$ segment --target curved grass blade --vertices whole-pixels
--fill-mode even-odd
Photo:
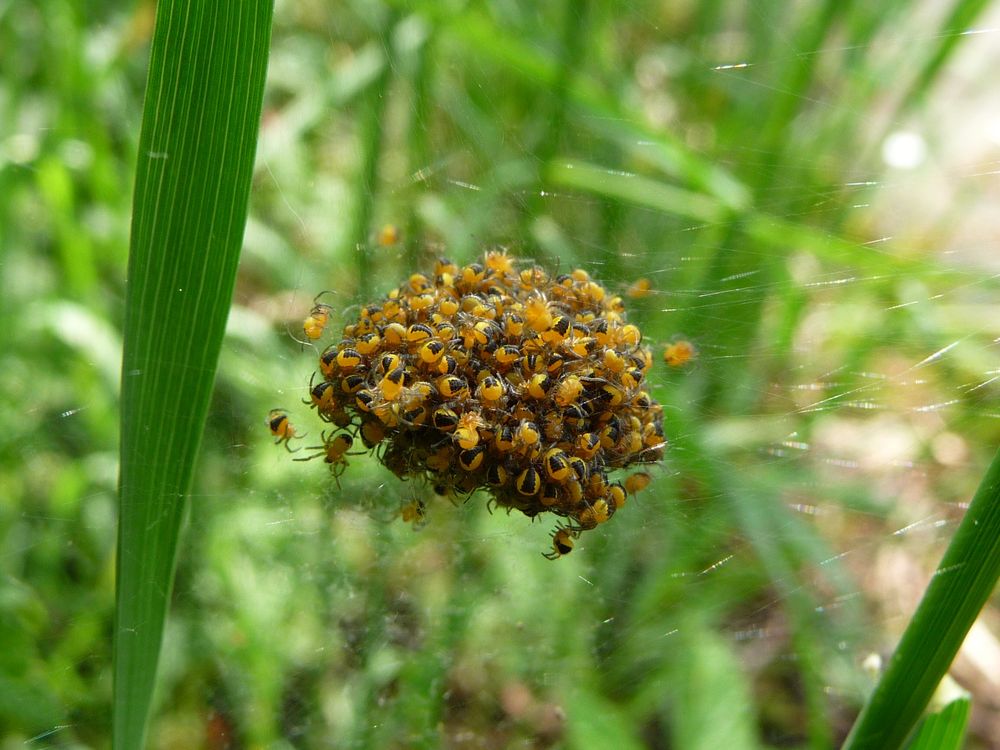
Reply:
[[[923,722],[912,743],[908,744],[908,750],[959,750],[963,745],[971,709],[971,701],[967,698],[961,698],[951,702],[938,712],[928,715]]]
[[[957,282],[974,278],[980,284],[995,285],[997,280],[974,272],[946,266],[936,261],[885,252],[875,252],[870,245],[861,244],[825,230],[763,212],[747,211],[738,215],[721,202],[709,195],[688,190],[644,175],[629,173],[585,161],[566,158],[554,161],[544,173],[549,187],[571,189],[605,197],[628,204],[648,208],[708,225],[718,225],[739,219],[743,230],[748,236],[765,246],[787,253],[792,246],[809,250],[822,259],[837,263],[849,263],[876,277],[882,274],[905,272]]]
[[[692,191],[641,175],[628,173],[579,160],[561,159],[551,163],[543,176],[549,184],[563,188],[570,188],[608,197],[620,201],[650,208],[705,224],[716,224],[725,221],[732,216],[731,211],[714,197]]]
[[[158,4],[139,148],[126,302],[122,380],[121,459],[114,651],[113,747],[132,750],[143,746],[182,520],[209,401],[234,283],[245,223],[261,110],[273,8],[272,0],[252,0],[242,3],[207,3],[190,0],[164,0]]]
[[[973,623],[992,592],[1000,575],[1000,451],[992,462],[877,687],[862,711],[844,745],[843,750],[891,749],[900,747],[919,720],[935,689],[947,671]]]

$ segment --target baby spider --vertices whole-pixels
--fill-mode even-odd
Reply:
[[[289,419],[287,412],[281,409],[272,409],[268,414],[266,422],[275,440],[275,445],[283,443],[289,452],[293,453],[300,449],[291,450],[289,443],[293,439],[300,439],[306,435],[299,435]]]
[[[330,305],[318,301],[320,297],[330,292],[322,292],[314,298],[314,305],[309,315],[303,322],[303,332],[310,341],[315,341],[321,337],[323,333],[333,309]]]
[[[340,433],[330,432],[329,436],[325,431],[321,435],[324,444],[320,446],[310,446],[309,450],[317,451],[308,457],[293,459],[297,461],[307,461],[320,456],[324,456],[324,462],[330,465],[331,472],[339,487],[339,476],[342,475],[347,466],[347,458],[348,452],[353,445],[353,437],[345,432]]]
[[[640,299],[649,296],[652,292],[652,285],[649,279],[644,276],[635,280],[625,291],[625,295],[633,299]]]
[[[574,544],[574,539],[578,536],[578,532],[574,532],[570,527],[557,527],[552,534],[552,550],[546,553],[542,553],[547,559],[554,560],[569,554],[573,550]]]
[[[478,428],[487,426],[478,412],[470,411],[460,415],[453,434],[453,438],[461,448],[467,450],[475,448],[478,444],[480,440]]]
[[[666,347],[663,353],[663,358],[666,364],[671,367],[678,368],[683,366],[697,357],[697,350],[691,342],[686,340],[678,340]]]
[[[400,230],[395,224],[387,223],[381,227],[377,235],[377,241],[379,246],[385,248],[394,246],[400,241]]]
[[[416,531],[426,525],[426,503],[420,499],[414,498],[402,506],[400,510],[400,516],[404,523],[412,524],[413,531]]]

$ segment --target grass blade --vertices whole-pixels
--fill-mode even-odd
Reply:
[[[798,49],[793,61],[784,69],[782,79],[775,84],[775,91],[767,118],[763,124],[758,149],[771,155],[755,175],[755,188],[759,194],[773,183],[774,178],[780,167],[779,159],[784,153],[784,144],[789,140],[790,124],[802,105],[809,100],[806,93],[814,78],[820,59],[813,51],[821,48],[838,18],[849,8],[850,2],[828,1],[812,9],[812,13],[802,25],[800,33],[796,35]]]
[[[416,54],[416,60],[412,76],[413,104],[410,114],[411,119],[408,130],[409,172],[414,176],[408,210],[408,217],[404,239],[406,250],[406,267],[416,268],[420,260],[420,246],[423,230],[422,221],[415,207],[426,187],[426,177],[424,171],[431,162],[431,152],[427,124],[430,120],[432,101],[431,91],[436,53],[436,36],[429,30],[426,38]]]
[[[984,281],[980,275],[964,272],[927,259],[876,251],[869,245],[858,243],[820,228],[791,221],[776,215],[755,211],[735,212],[715,197],[676,186],[657,179],[579,160],[565,158],[554,161],[545,172],[547,187],[575,190],[650,209],[708,225],[722,224],[739,218],[742,222],[742,228],[749,237],[767,247],[786,253],[793,247],[810,251],[822,259],[841,264],[846,263],[872,274],[915,272],[957,280],[974,277],[979,281]]]
[[[963,745],[971,709],[971,702],[969,698],[960,698],[949,703],[940,711],[927,716],[921,726],[912,743],[908,746],[908,750],[959,750]]]
[[[564,159],[553,162],[545,173],[546,183],[562,188],[569,188],[604,196],[617,200],[653,209],[699,222],[711,224],[725,221],[731,215],[727,208],[713,197],[694,192],[637,174],[626,173],[577,160]]]
[[[374,213],[378,179],[378,163],[383,150],[383,124],[393,70],[392,49],[392,31],[395,25],[395,13],[391,13],[381,29],[385,39],[385,57],[365,103],[365,113],[361,119],[360,136],[361,155],[359,173],[357,177],[356,202],[352,215],[349,238],[356,265],[359,299],[366,300],[370,294],[372,279],[371,251],[369,244],[372,217]]]
[[[898,748],[919,720],[935,689],[949,667],[971,626],[992,592],[1000,575],[1000,452],[997,452],[988,470],[879,683],[857,720],[844,746],[844,750],[885,749]]]
[[[678,634],[681,645],[673,657],[677,663],[677,674],[683,677],[671,689],[673,710],[671,739],[678,750],[708,750],[725,747],[734,750],[756,750],[758,746],[749,681],[743,671],[730,641],[718,635],[704,616],[699,613],[688,616]],[[689,689],[696,684],[700,689]]]
[[[121,457],[114,652],[114,748],[131,749],[143,746],[181,526],[233,290],[246,216],[261,110],[273,8],[271,0],[234,4],[174,0],[159,3],[153,39],[136,177],[124,334],[121,421]]]
[[[634,736],[634,729],[630,724],[627,717],[611,702],[601,695],[582,686],[579,686],[567,695],[568,729],[567,746],[576,750],[597,750],[601,748],[615,747],[621,750],[638,750],[641,746]]]
[[[958,0],[953,6],[939,33],[935,44],[931,47],[932,52],[927,58],[916,79],[908,92],[908,96],[900,110],[904,114],[925,98],[927,92],[940,77],[940,72],[964,39],[970,27],[989,5],[989,0]]]

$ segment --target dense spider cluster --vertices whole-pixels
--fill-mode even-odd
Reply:
[[[324,435],[324,456],[339,475],[355,436],[376,452],[383,464],[401,478],[426,477],[440,494],[488,490],[496,506],[519,510],[530,517],[548,511],[568,520],[553,533],[552,557],[569,552],[578,534],[608,520],[626,502],[627,489],[642,486],[644,474],[633,475],[625,484],[608,480],[609,471],[634,464],[656,462],[663,453],[662,408],[643,387],[653,359],[636,326],[627,322],[621,297],[611,296],[582,269],[553,277],[537,266],[518,269],[509,255],[487,252],[483,262],[460,267],[442,258],[431,276],[415,274],[382,301],[362,307],[358,318],[344,327],[342,341],[326,348],[319,359],[320,382],[311,386],[311,406],[336,429]],[[309,339],[319,338],[331,310],[318,303],[304,326]]]

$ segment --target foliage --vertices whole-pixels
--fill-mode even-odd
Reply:
[[[971,139],[950,137],[963,118],[972,121],[990,35],[963,35],[987,9],[983,2],[820,4],[412,2],[280,5],[276,14],[248,228],[179,553],[150,732],[152,747],[450,747],[477,746],[830,747],[844,740],[872,685],[860,665],[871,651],[890,653],[932,573],[997,445],[995,285],[975,251],[976,206],[990,205]],[[0,637],[0,742],[102,747],[109,744],[120,361],[129,221],[154,5],[58,2],[0,10],[0,48],[13,51],[0,84],[0,240],[3,251],[0,482]],[[294,341],[316,293],[329,288],[337,311],[382,292],[442,251],[464,263],[495,243],[550,267],[582,266],[621,294],[640,276],[651,280],[652,295],[626,301],[654,347],[683,333],[701,352],[688,368],[659,368],[653,396],[665,405],[670,450],[652,485],[563,560],[545,561],[549,528],[487,511],[480,498],[454,507],[416,484],[399,483],[373,461],[354,455],[338,489],[319,461],[294,464],[262,425],[269,408],[286,408],[312,445],[321,427],[303,404],[316,354]],[[921,133],[930,156],[910,171],[885,165],[882,149],[900,131]],[[428,501],[428,524],[417,533],[394,518],[417,494]],[[398,226],[402,241],[380,243],[381,226]],[[157,315],[145,327],[176,324]]]

